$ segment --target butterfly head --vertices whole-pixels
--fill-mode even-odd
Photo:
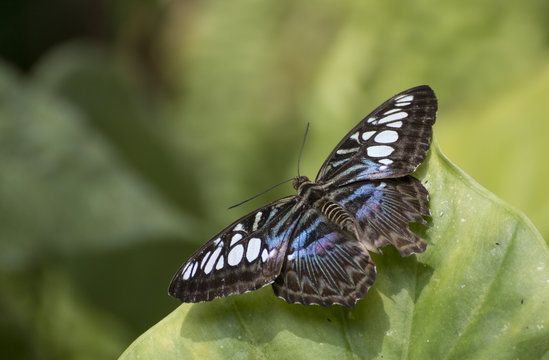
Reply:
[[[309,179],[305,176],[299,176],[295,178],[294,178],[292,183],[295,190],[299,190],[299,189],[303,184],[307,183],[311,183]]]

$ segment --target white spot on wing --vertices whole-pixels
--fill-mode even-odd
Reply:
[[[193,263],[188,263],[183,272],[183,280],[187,280],[191,277],[190,276],[192,270],[192,267]]]
[[[385,165],[389,165],[393,163],[393,160],[389,159],[382,159],[378,161],[380,163]]]
[[[362,138],[365,142],[366,141],[377,131],[367,131],[362,134]]]
[[[370,123],[374,122],[376,119],[375,117],[372,117],[368,119],[367,122]]]
[[[242,259],[244,252],[244,248],[242,244],[237,244],[229,253],[227,259],[228,264],[232,266],[235,266],[239,264]]]
[[[237,232],[235,231],[240,231],[245,232],[245,230],[242,223],[239,223],[238,225],[234,227],[232,231]]]
[[[231,247],[236,243],[241,240],[243,236],[239,233],[236,234],[232,236],[234,237],[232,237],[230,245]]]
[[[403,124],[403,122],[401,121],[397,121],[395,122],[394,122],[386,124],[387,127],[397,128],[401,128]]]
[[[248,245],[246,253],[246,257],[249,262],[251,262],[255,260],[258,256],[261,249],[261,239],[257,238],[251,238],[248,243]]]
[[[344,149],[340,149],[336,151],[336,154],[346,154],[350,153],[355,152],[360,149],[358,148],[360,147],[356,147],[354,148]]]
[[[398,140],[398,134],[396,131],[390,130],[385,130],[381,132],[373,139],[378,143],[382,143],[384,144],[388,143],[392,143]]]
[[[404,102],[402,103],[398,102],[394,105],[400,107],[402,107],[407,106],[411,104],[411,102]]]
[[[218,270],[222,269],[224,265],[224,259],[222,255],[217,262],[215,269]]]
[[[360,142],[358,140],[359,132],[357,132],[350,136],[350,139],[352,139],[356,141],[356,142]]]
[[[193,266],[193,268],[192,272],[191,277],[194,277],[199,266],[198,267],[198,262],[195,262]]]
[[[214,245],[218,246],[221,241],[221,238],[219,238],[214,241]]]
[[[211,251],[208,251],[204,256],[201,262],[200,268],[204,268],[204,266],[206,262],[211,254]]]
[[[257,212],[255,216],[255,220],[253,225],[252,230],[255,231],[257,230],[258,226],[263,214],[262,213],[260,210],[259,212]]]
[[[400,109],[391,109],[391,110],[384,112],[383,115],[388,115],[393,113],[396,112],[400,111]],[[397,105],[398,107],[398,104]]]
[[[264,249],[262,252],[261,256],[262,260],[262,262],[265,262],[266,261],[268,257],[268,253],[267,249]]]
[[[209,274],[212,270],[218,258],[218,257],[222,250],[222,247],[218,247],[214,252],[208,261],[205,266],[204,271],[205,274]]]
[[[336,167],[342,164],[343,163],[347,162],[348,160],[346,157],[345,159],[337,161],[338,162],[334,162],[330,165],[335,168]]]
[[[376,146],[371,146],[367,148],[367,152],[368,156],[373,157],[386,157],[390,155],[394,150],[392,147],[384,145],[378,145]]]
[[[409,102],[413,101],[414,97],[413,95],[407,95],[409,96],[401,97],[400,97],[395,100],[399,103],[405,102]]]
[[[402,119],[407,117],[409,115],[405,112],[401,111],[402,112],[399,112],[392,114],[380,119],[378,123],[381,124],[382,124],[396,120]]]

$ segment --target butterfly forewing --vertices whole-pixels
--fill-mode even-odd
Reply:
[[[400,177],[411,173],[424,161],[430,142],[437,109],[437,103],[435,95],[431,88],[427,86],[419,86],[405,91],[392,97],[367,116],[345,136],[328,157],[322,166],[316,178],[316,182],[329,182],[340,185],[363,180]]]
[[[293,196],[275,201],[239,219],[218,234],[201,248],[185,263],[181,267],[174,277],[170,285],[169,294],[186,302],[199,302],[211,300],[215,298],[253,290],[272,283],[279,274],[282,266],[291,230],[300,213],[292,210],[296,202]]]
[[[289,248],[287,249],[285,262],[281,274],[273,285],[275,294],[290,303],[313,304],[327,306],[337,303],[353,308],[357,300],[365,296],[368,289],[373,283],[375,279],[375,267],[366,249],[350,234],[328,220],[318,209],[308,208],[300,219],[291,236]]]

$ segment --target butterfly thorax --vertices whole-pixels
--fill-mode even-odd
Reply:
[[[325,197],[326,193],[320,184],[315,183],[310,181],[306,176],[299,176],[293,180],[293,185],[297,192],[297,197],[303,201],[308,205],[313,206],[324,197]]]
[[[294,187],[297,191],[297,195],[301,200],[304,203],[311,207],[315,207],[331,221],[336,224],[342,229],[352,226],[352,222],[351,218],[345,209],[337,203],[329,199],[326,191],[322,185],[317,183],[311,182],[306,176],[300,176],[295,178],[293,182]]]

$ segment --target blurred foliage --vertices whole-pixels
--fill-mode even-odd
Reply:
[[[348,129],[381,102],[396,92],[423,83],[433,86],[440,100],[439,115],[435,130],[444,153],[480,183],[527,214],[548,240],[549,194],[545,189],[549,174],[548,103],[544,100],[549,91],[549,3],[543,0],[502,3],[496,0],[439,2],[432,0],[406,2],[306,1],[257,2],[248,0],[224,1],[85,1],[76,6],[69,0],[47,2],[7,0],[0,9],[0,139],[0,347],[13,358],[111,358],[121,353],[128,344],[178,304],[165,293],[171,276],[192,251],[230,221],[262,203],[293,191],[285,185],[255,201],[228,212],[223,209],[277,182],[296,175],[297,156],[306,121],[312,122],[300,173],[313,177],[323,160]]]

